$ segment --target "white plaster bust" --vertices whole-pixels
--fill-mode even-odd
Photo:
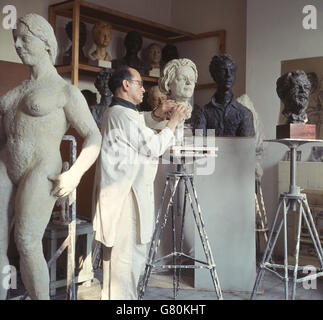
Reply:
[[[107,46],[108,47],[112,37],[112,26],[108,23],[101,21],[99,21],[93,26],[92,31],[92,35],[94,42],[96,45],[96,49],[92,52],[90,53],[90,57],[92,60],[96,60],[111,61],[111,58],[107,50]]]
[[[198,76],[196,65],[189,59],[184,58],[182,59],[174,59],[168,62],[163,69],[161,77],[159,79],[159,87],[161,91],[167,95],[169,99],[175,100],[177,104],[181,104],[187,107],[189,111],[188,119],[191,117],[192,107],[189,102],[193,95]],[[183,124],[177,127],[178,130],[183,130]],[[179,138],[177,139],[182,140],[183,137],[180,137],[183,133],[179,133]]]
[[[68,83],[58,74],[54,65],[57,52],[57,42],[52,27],[44,18],[36,14],[28,14],[17,20],[17,28],[13,30],[14,44],[18,55],[24,64],[28,65],[30,69],[30,79],[24,81],[18,86],[0,97],[0,123],[4,126],[0,132],[7,143],[0,145],[0,270],[9,263],[6,253],[8,246],[10,229],[14,220],[15,240],[20,257],[20,271],[24,285],[31,299],[37,299],[44,300],[49,299],[49,275],[46,261],[43,255],[42,240],[45,229],[50,219],[53,208],[57,198],[69,195],[77,186],[82,176],[96,160],[100,150],[101,136],[96,124],[89,110],[85,99],[78,88]],[[84,140],[81,152],[75,162],[67,172],[61,173],[62,161],[60,153],[60,146],[63,135],[71,124]],[[0,284],[0,300],[6,298],[7,290]],[[6,275],[0,272],[0,283]]]

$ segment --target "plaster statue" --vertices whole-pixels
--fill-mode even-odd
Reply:
[[[112,37],[112,27],[109,23],[101,21],[100,21],[96,23],[95,24],[92,29],[92,35],[96,48],[94,51],[89,54],[90,58],[93,60],[111,61],[111,58],[107,50],[107,46],[108,47]]]
[[[85,23],[81,22],[80,21],[79,28],[79,62],[84,64],[88,63],[88,59],[85,55],[83,51],[83,48],[86,42],[87,38],[87,32]],[[63,58],[63,63],[67,65],[71,64],[72,58],[72,44],[69,49],[64,53]],[[72,21],[71,21],[66,24],[65,29],[67,35],[70,40],[71,42],[72,40],[72,31],[73,25]]]
[[[2,137],[5,141],[0,150],[0,271],[9,263],[7,255],[10,227],[14,218],[14,232],[15,240],[20,257],[20,271],[24,285],[31,299],[49,300],[49,275],[46,261],[43,254],[42,240],[45,229],[50,219],[53,208],[57,199],[69,195],[77,186],[82,176],[95,161],[100,151],[101,135],[91,115],[84,97],[78,88],[68,83],[58,74],[54,65],[57,53],[57,43],[53,29],[44,18],[36,14],[27,14],[17,20],[17,28],[12,31],[16,51],[22,62],[30,68],[30,79],[24,81],[18,86],[0,97],[0,121],[3,125]],[[62,173],[62,161],[60,153],[60,146],[63,136],[71,124],[84,140],[81,151],[77,159],[70,169]],[[0,299],[6,299],[7,291],[5,287],[0,284]],[[2,285],[6,275],[0,272],[0,282]]]
[[[162,49],[162,61],[161,59],[162,68],[170,61],[174,59],[179,59],[179,56],[177,48],[175,45],[167,44]]]
[[[110,104],[112,99],[112,94],[109,88],[108,83],[109,80],[111,76],[111,69],[106,68],[102,70],[97,74],[94,85],[100,94],[101,96],[100,103],[98,104],[91,105],[89,106],[93,117],[97,124],[100,129],[102,127],[101,126],[103,115],[105,111]]]
[[[184,105],[188,109],[189,113],[186,119],[187,120],[191,117],[192,107],[190,101],[193,95],[195,86],[198,76],[198,72],[195,64],[190,60],[185,58],[183,59],[174,59],[168,62],[163,69],[161,77],[159,79],[159,85],[160,91],[166,94],[169,99],[174,100],[178,104]],[[184,122],[177,126],[175,133],[176,139],[178,144],[182,144],[183,140],[184,132]]]
[[[194,130],[198,129],[203,130],[203,134],[207,135],[207,129],[215,129],[215,136],[254,136],[255,132],[253,122],[253,116],[250,110],[236,101],[232,92],[232,87],[235,81],[237,66],[231,55],[225,54],[220,54],[213,57],[209,66],[209,70],[212,77],[215,81],[217,85],[217,89],[210,102],[202,108],[195,108],[196,114],[194,114],[193,127]]]
[[[160,73],[161,55],[161,47],[156,43],[151,43],[146,49],[146,56],[147,62],[151,67],[152,68],[149,72],[149,76],[158,77],[160,77]]]
[[[303,70],[294,70],[286,73],[279,78],[276,83],[277,87],[276,90],[279,97],[282,101],[284,105],[284,109],[282,113],[287,119],[287,123],[306,123],[308,120],[306,112],[305,112],[309,102],[310,93],[311,89],[311,84],[306,74]]]
[[[237,103],[238,102],[249,109],[252,112],[253,116],[254,125],[255,131],[255,145],[256,159],[255,176],[256,182],[260,183],[263,175],[263,171],[262,166],[261,164],[263,159],[265,146],[264,141],[264,137],[265,139],[263,124],[260,119],[254,107],[254,105],[248,95],[245,94],[237,98]]]
[[[131,31],[127,33],[124,41],[124,45],[126,49],[126,54],[122,59],[118,59],[112,60],[112,68],[117,69],[123,65],[127,65],[131,67],[136,69],[140,74],[148,74],[151,67],[148,65],[137,56],[142,47],[143,42],[142,37],[137,31]]]

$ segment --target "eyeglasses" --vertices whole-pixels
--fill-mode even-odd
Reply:
[[[132,82],[136,82],[137,83],[139,87],[143,87],[143,80],[141,80],[131,79],[127,81]]]

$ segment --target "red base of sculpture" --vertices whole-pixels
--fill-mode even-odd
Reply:
[[[292,139],[316,139],[316,125],[312,124],[302,124],[304,123],[297,124],[293,124],[292,123],[288,124],[280,125],[276,126],[276,138],[279,139],[289,138]]]

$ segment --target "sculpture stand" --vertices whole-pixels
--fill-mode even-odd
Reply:
[[[262,189],[261,184],[260,182],[256,181],[255,203],[256,211],[256,250],[257,254],[260,250],[260,244],[261,240],[260,237],[262,234],[266,245],[268,241],[268,223],[266,211],[264,202]],[[258,258],[258,253],[257,255]]]
[[[306,194],[300,193],[300,187],[296,186],[296,151],[299,146],[306,143],[317,142],[323,142],[322,140],[290,139],[278,139],[276,140],[266,140],[269,142],[276,142],[281,143],[290,148],[291,157],[290,160],[290,187],[288,193],[282,193],[279,198],[279,202],[273,224],[265,250],[261,261],[251,297],[252,300],[257,292],[260,283],[266,270],[270,271],[284,281],[285,289],[285,299],[289,300],[289,271],[293,271],[291,299],[294,300],[296,297],[296,283],[316,278],[323,275],[323,252],[320,240],[310,210],[307,200]],[[302,278],[297,278],[297,272],[304,270],[304,267],[298,265],[300,242],[301,227],[303,217],[316,251],[321,267],[317,273],[313,275],[306,276]],[[298,211],[294,213],[298,215],[297,235],[296,240],[295,260],[294,265],[288,265],[287,234],[287,220],[288,214],[293,214],[289,210],[295,211],[298,204]],[[277,264],[271,263],[272,254],[276,244],[277,240],[282,228],[284,229],[284,264]],[[277,223],[280,212],[283,206],[282,217],[279,226]],[[284,269],[284,276],[280,275],[276,269]],[[276,229],[276,223],[278,227]],[[275,235],[273,239],[274,231]]]
[[[181,268],[190,269],[205,268],[210,270],[212,280],[215,290],[218,299],[223,299],[218,277],[216,271],[216,266],[206,232],[201,210],[198,202],[196,190],[193,181],[193,174],[187,173],[184,164],[177,164],[177,171],[168,173],[163,191],[161,204],[159,208],[154,231],[144,274],[140,284],[139,301],[143,298],[148,281],[153,268],[158,269],[173,269],[173,295],[175,299],[178,294],[181,272]],[[207,260],[206,262],[198,260],[183,253],[184,233],[184,228],[186,209],[186,204],[188,198],[189,200],[200,237]],[[173,251],[169,254],[160,258],[156,258],[157,251],[160,244],[163,232],[169,217],[171,211],[173,234],[172,232]],[[180,212],[176,215],[173,208],[175,195],[182,191],[184,192],[183,196],[184,200],[182,212]],[[179,252],[177,251],[178,245],[176,238],[176,219],[181,219],[180,223],[181,225],[179,247]],[[200,264],[196,264],[188,265],[182,265],[182,256]],[[167,189],[170,191],[170,198],[167,204],[165,214],[161,213],[165,203]],[[167,258],[173,258],[173,264],[167,265],[158,265],[158,263]],[[184,151],[183,156],[186,152],[192,157],[193,149],[189,150],[184,147],[179,147],[179,151]],[[213,152],[218,148],[213,148]],[[180,188],[181,183],[183,187]]]

